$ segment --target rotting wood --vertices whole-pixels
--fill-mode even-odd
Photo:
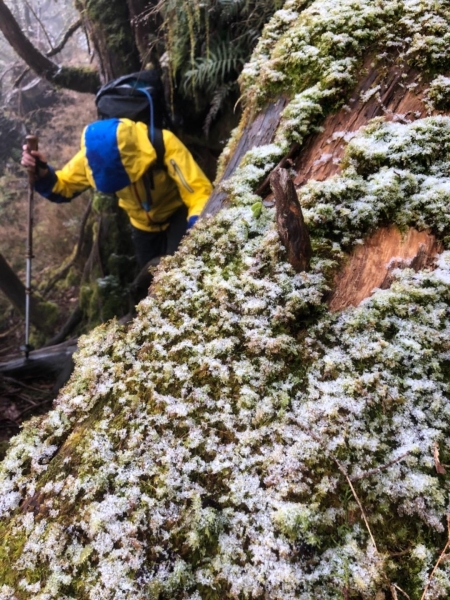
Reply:
[[[442,246],[430,232],[425,231],[419,232],[411,227],[404,235],[392,224],[388,227],[380,228],[352,253],[344,267],[337,275],[335,280],[336,286],[329,300],[328,304],[331,311],[338,311],[350,306],[358,306],[363,300],[371,295],[376,288],[386,289],[391,285],[393,278],[393,270],[397,268],[412,268],[416,270],[432,266],[437,253],[442,252]]]
[[[294,167],[297,172],[294,182],[297,188],[311,179],[322,181],[334,175],[340,171],[342,158],[348,142],[356,132],[374,118],[381,118],[402,122],[413,121],[424,116],[427,110],[422,99],[427,86],[425,82],[417,83],[417,71],[411,68],[402,68],[394,62],[387,71],[373,66],[373,56],[369,56],[360,71],[368,73],[358,84],[346,104],[335,113],[331,114],[324,120],[321,132],[312,135],[306,140]],[[365,101],[361,98],[366,94],[380,88]]]
[[[247,124],[242,133],[238,143],[220,181],[213,192],[203,211],[203,215],[215,215],[222,207],[226,198],[226,194],[222,188],[222,183],[229,179],[239,165],[242,159],[249,150],[255,147],[259,147],[272,142],[276,130],[279,124],[280,115],[289,100],[284,97],[280,97],[276,102],[272,103],[264,110],[259,113],[254,120]]]
[[[289,172],[285,169],[281,168],[274,171],[270,178],[270,182],[275,199],[276,207],[276,217],[278,230],[281,240],[287,251],[289,263],[292,265],[296,272],[307,271],[309,267],[312,251],[309,233],[304,222],[302,211],[293,182],[289,176]]]

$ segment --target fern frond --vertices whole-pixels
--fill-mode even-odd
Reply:
[[[226,80],[237,74],[245,61],[245,56],[239,44],[232,44],[226,41],[222,41],[213,48],[210,48],[209,57],[201,57],[196,59],[194,67],[185,72],[182,83],[184,93],[188,93],[189,88],[208,93],[212,93],[219,86],[227,82]]]

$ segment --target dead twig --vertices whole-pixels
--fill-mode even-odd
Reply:
[[[43,406],[51,402],[52,401],[52,397],[50,395],[47,399],[39,403],[35,403],[34,405],[28,407],[23,410],[17,415],[16,420],[20,419],[24,414],[31,410],[33,410]]]
[[[387,468],[400,461],[408,455],[409,455],[409,451],[399,457],[379,467],[365,472],[360,475],[351,477],[350,480],[353,482],[366,478],[374,474],[378,473]]]
[[[430,586],[435,573],[440,564],[444,557],[447,550],[450,545],[450,515],[447,515],[447,520],[448,538],[443,550],[442,551],[430,575],[420,600],[425,600],[427,592]]]
[[[396,590],[400,591],[408,600],[411,600],[410,596],[401,588],[396,584],[395,583],[390,585],[391,592],[393,597],[393,600],[398,600],[398,596],[396,592]]]
[[[435,468],[438,474],[446,474],[446,470],[440,461],[439,450],[439,446],[437,442],[434,443],[433,452],[434,460],[435,464]]]
[[[39,16],[36,12],[31,4],[26,0],[25,1],[25,3],[28,8],[33,15],[37,22],[40,26],[46,38],[51,49],[52,51],[53,47],[53,44],[49,34],[48,33],[42,21]]]
[[[20,381],[12,377],[8,376],[0,376],[0,379],[8,383],[19,386],[20,387],[27,390],[40,393],[46,393],[49,391],[27,385]]]
[[[340,462],[332,453],[325,449],[327,453],[337,466],[346,479],[349,485],[353,495],[360,509],[363,519],[372,542],[375,549],[378,554],[378,549],[373,535],[368,522],[364,509],[360,500],[345,468]],[[309,435],[323,447],[323,444],[319,437],[314,434],[314,433],[304,426],[301,422],[297,421],[297,424]]]

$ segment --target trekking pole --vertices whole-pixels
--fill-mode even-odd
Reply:
[[[26,278],[25,317],[25,344],[23,348],[27,360],[30,352],[33,349],[29,342],[30,319],[31,287],[31,267],[33,255],[32,241],[34,204],[34,188],[36,172],[35,168],[28,168],[28,221],[27,242],[26,265]],[[29,134],[26,138],[26,143],[28,152],[34,151],[38,151],[38,137]]]

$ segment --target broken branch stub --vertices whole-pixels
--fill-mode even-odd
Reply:
[[[270,177],[270,184],[275,198],[277,226],[281,240],[287,251],[289,263],[292,265],[296,272],[307,271],[309,267],[312,251],[309,233],[304,222],[302,211],[293,181],[290,179],[288,171],[282,168],[274,170]]]

